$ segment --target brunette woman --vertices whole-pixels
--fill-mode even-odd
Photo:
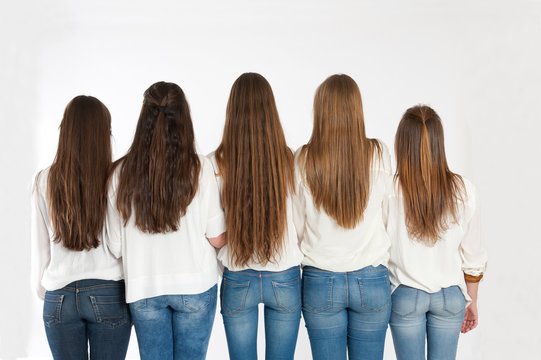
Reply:
[[[481,241],[479,207],[477,191],[471,182],[449,170],[445,154],[443,129],[440,118],[433,109],[427,106],[415,106],[406,111],[399,125],[395,140],[397,163],[394,188],[389,197],[387,228],[392,241],[390,265],[391,279],[394,290],[392,297],[392,313],[390,322],[397,358],[410,360],[425,359],[425,337],[427,342],[428,359],[455,359],[460,330],[467,332],[477,326],[477,297],[478,283],[486,269],[487,253]]]
[[[286,144],[271,87],[265,78],[255,73],[244,73],[233,84],[227,106],[225,125],[222,141],[215,153],[210,155],[221,189],[221,200],[225,210],[228,233],[228,243],[217,256],[225,267],[221,287],[221,308],[227,339],[230,359],[249,360],[257,358],[257,338],[258,304],[264,303],[266,359],[293,359],[301,314],[300,285],[300,263],[302,258],[293,222],[291,194],[294,188],[294,171],[293,154]]]
[[[383,224],[382,205],[391,176],[390,161],[387,149],[379,140],[367,138],[365,134],[363,110],[359,88],[352,78],[346,75],[333,75],[325,80],[316,91],[314,102],[314,122],[312,135],[309,142],[296,153],[296,176],[295,217],[301,240],[301,247],[305,256],[303,262],[303,314],[309,335],[313,359],[346,359],[346,352],[350,359],[382,359],[386,332],[390,313],[390,286],[387,265],[389,254],[389,241]]]
[[[109,196],[111,210],[107,217],[110,245],[116,255],[122,256],[126,283],[126,298],[132,312],[141,359],[205,359],[216,308],[218,268],[214,247],[219,248],[224,244],[224,216],[219,200],[218,189],[210,161],[196,153],[193,128],[189,107],[182,89],[174,83],[158,82],[146,90],[133,142],[127,154],[118,161],[112,180]]]
[[[38,295],[44,300],[43,319],[50,348],[55,359],[88,359],[88,344],[91,359],[125,359],[131,328],[131,319],[124,297],[124,286],[121,262],[110,251],[104,242],[106,236],[104,224],[107,211],[107,179],[111,164],[111,118],[108,109],[96,98],[89,96],[77,96],[67,105],[60,127],[60,134],[57,153],[52,165],[38,174],[33,192],[32,235],[32,257],[33,275]]]

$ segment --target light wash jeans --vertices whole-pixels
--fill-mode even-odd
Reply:
[[[88,359],[88,345],[90,345],[90,358],[98,360],[121,360],[125,358],[131,332],[131,320],[129,310],[124,298],[124,281],[116,281],[93,279],[74,281],[61,289],[46,292],[43,310],[43,318],[47,337],[52,354],[55,360],[80,360]]]
[[[388,271],[384,265],[376,267],[369,266],[354,272],[331,272],[308,266],[303,268],[303,314],[308,332],[314,360],[345,360],[348,354],[350,359],[368,359],[381,360],[383,356],[385,338],[391,309],[390,286]]]
[[[164,295],[140,300],[129,304],[134,322],[141,360],[178,360],[182,359],[197,360],[205,359],[216,310],[217,292],[217,284],[201,294],[189,295]]]
[[[425,337],[427,341],[428,360],[450,360],[455,359],[459,335],[465,312],[465,299],[459,287],[455,286],[444,288],[438,292],[430,294],[424,291],[401,285],[392,293],[392,312],[390,323],[397,360],[425,360]]]
[[[265,360],[293,359],[296,345],[301,314],[301,304],[300,267],[296,266],[287,270],[276,272],[248,270],[234,272],[224,269],[221,291],[221,311],[225,328],[230,359],[235,360],[257,360],[258,303],[264,303],[265,338],[266,342],[265,355]]]

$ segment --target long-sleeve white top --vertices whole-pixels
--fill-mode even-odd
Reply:
[[[295,161],[296,193],[294,197],[294,218],[301,242],[301,249],[304,254],[303,264],[334,272],[347,272],[361,269],[367,266],[387,265],[389,257],[389,250],[390,242],[384,226],[383,219],[382,205],[392,178],[389,153],[386,146],[380,141],[382,151],[380,157],[375,153],[370,172],[369,198],[361,221],[353,229],[347,229],[339,226],[333,218],[327,214],[323,208],[318,209],[315,205],[311,192],[304,175],[304,164],[300,164],[299,157],[302,147],[296,151]]]
[[[206,238],[216,237],[225,232],[225,221],[219,198],[218,190],[212,166],[206,157],[199,156],[201,164],[198,190],[179,222],[178,230],[166,233],[152,234],[141,231],[135,224],[135,216],[134,212],[125,225],[116,205],[119,172],[121,164],[116,169],[110,183],[108,212],[106,222],[108,234],[108,246],[115,255],[122,258],[126,288],[126,301],[130,303],[138,300],[162,295],[197,294],[206,291],[217,283],[219,271],[215,250]]]
[[[221,248],[218,254],[218,258],[223,266],[232,271],[240,271],[248,269],[259,271],[282,271],[301,264],[303,256],[300,250],[296,231],[293,219],[293,207],[291,194],[286,198],[287,226],[283,236],[283,245],[280,253],[276,255],[276,260],[265,264],[261,264],[255,261],[250,261],[246,266],[237,266],[232,263],[228,245]],[[214,152],[208,155],[212,163],[219,188],[220,195],[222,194],[223,188],[223,180],[219,173],[219,169],[216,160]]]
[[[393,290],[401,284],[431,293],[437,292],[444,288],[457,285],[462,291],[468,303],[471,300],[467,293],[464,277],[464,273],[477,276],[484,273],[487,262],[487,251],[483,243],[481,233],[478,194],[473,184],[463,177],[466,192],[464,201],[459,208],[458,220],[455,224],[450,220],[447,230],[433,246],[428,246],[409,236],[406,225],[402,193],[396,180],[385,203],[385,215],[386,227],[391,239],[391,255],[389,264],[390,276]]]
[[[38,174],[32,192],[31,239],[32,243],[31,252],[32,283],[39,297],[43,300],[46,290],[57,290],[74,281],[86,279],[119,280],[123,279],[122,265],[119,259],[114,256],[103,241],[107,236],[105,226],[104,226],[99,246],[90,250],[76,251],[65,248],[61,242],[53,242],[54,231],[49,214],[49,206],[47,198],[47,180],[49,172],[49,167]]]

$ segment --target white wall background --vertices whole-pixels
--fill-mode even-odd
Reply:
[[[293,149],[308,141],[311,131],[311,105],[316,86],[333,73],[348,73],[358,82],[363,96],[368,136],[381,138],[391,149],[398,120],[407,107],[423,102],[435,107],[444,122],[450,167],[474,181],[481,192],[484,230],[490,253],[489,269],[480,291],[480,326],[460,339],[458,359],[536,359],[541,350],[539,268],[541,244],[537,226],[541,220],[539,180],[541,175],[539,134],[541,127],[541,2],[532,0],[452,1],[437,0],[325,1],[320,0],[138,1],[0,0],[0,137],[2,254],[0,264],[0,359],[50,358],[40,314],[41,304],[31,293],[29,281],[29,189],[34,172],[52,163],[57,144],[58,128],[66,103],[77,94],[96,95],[112,112],[116,157],[123,155],[131,142],[144,90],[156,80],[177,82],[185,91],[191,106],[199,152],[207,153],[215,149],[221,137],[227,97],[233,81],[244,71],[257,71],[266,77],[273,87],[288,142]],[[227,351],[221,317],[217,314],[208,359],[225,359]],[[296,359],[311,358],[306,329],[300,330]],[[395,359],[389,333],[385,359]],[[128,356],[138,358],[134,335]]]

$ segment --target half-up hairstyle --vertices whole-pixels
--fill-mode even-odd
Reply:
[[[409,235],[418,241],[430,246],[434,245],[448,228],[450,222],[456,222],[460,205],[465,194],[464,182],[460,176],[450,171],[447,164],[444,146],[444,137],[442,124],[439,115],[431,108],[424,105],[419,105],[408,109],[403,116],[397,130],[395,141],[395,151],[397,159],[397,168],[395,176],[399,184],[403,194],[406,223]]]
[[[329,76],[317,89],[314,100],[314,119],[313,130],[310,140],[301,150],[300,163],[304,168],[305,179],[313,197],[314,203],[317,209],[323,208],[327,214],[335,220],[337,224],[343,228],[352,229],[361,221],[369,199],[370,189],[371,167],[375,157],[381,159],[381,151],[380,143],[375,139],[367,139],[365,132],[363,109],[360,91],[354,80],[346,75],[341,74]]]
[[[181,88],[173,83],[157,82],[145,91],[143,103],[133,142],[127,154],[118,161],[120,169],[117,193],[117,207],[126,225],[132,214],[132,209],[135,214],[135,224],[141,231],[149,233],[164,233],[178,230],[180,220],[197,192],[200,167],[200,161],[195,148],[193,127],[188,103]]]
[[[264,77],[255,73],[245,73],[236,80],[232,87],[227,105],[225,126],[222,141],[215,154],[223,184],[222,201],[225,209],[229,248],[232,262],[239,267],[245,265],[250,261],[256,261],[261,264],[275,261],[282,248],[284,232],[287,228],[287,216],[286,201],[288,194],[294,190],[294,161],[292,151],[287,147],[271,87]]]
[[[49,207],[49,213],[54,231],[53,241],[62,244],[65,248],[76,251],[89,250],[99,246],[107,207],[107,180],[112,160],[110,140],[111,130],[111,116],[105,105],[95,98],[90,96],[76,96],[67,106],[61,123],[58,147],[55,159],[49,170],[47,181],[47,196]]]

